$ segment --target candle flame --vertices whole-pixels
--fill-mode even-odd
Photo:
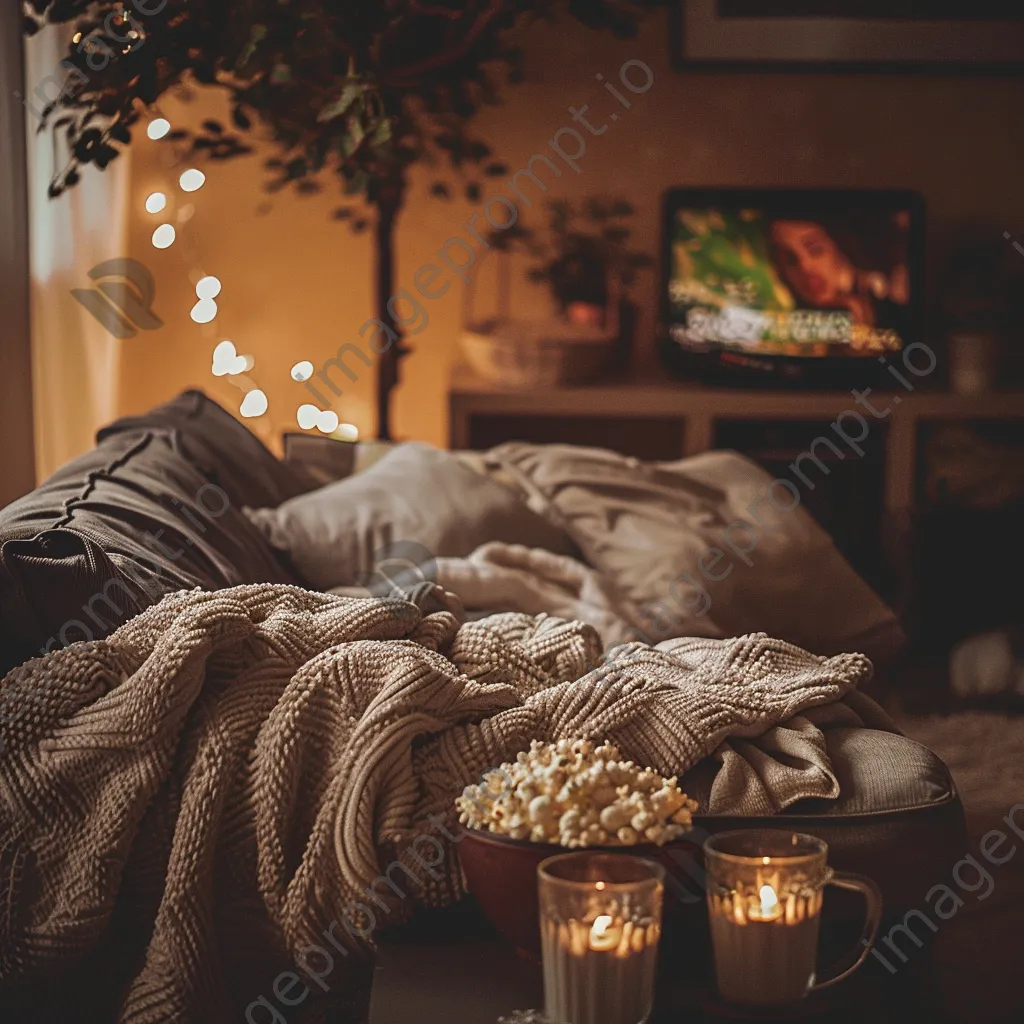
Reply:
[[[617,922],[611,915],[603,914],[596,917],[590,929],[589,938],[589,945],[592,950],[600,952],[615,950],[622,944],[624,929],[623,923]]]
[[[765,884],[760,887],[759,893],[761,905],[761,913],[766,916],[773,913],[778,906],[778,899],[775,891],[771,885]]]

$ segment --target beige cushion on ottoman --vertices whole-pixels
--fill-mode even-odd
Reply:
[[[903,735],[875,729],[835,727],[823,730],[831,767],[840,783],[840,795],[834,800],[806,799],[793,804],[779,815],[760,817],[709,815],[695,817],[695,825],[712,833],[740,828],[789,828],[818,836],[830,845],[829,862],[834,868],[862,873],[874,879],[882,889],[888,915],[900,908],[926,908],[925,894],[937,883],[948,882],[954,864],[965,853],[967,838],[963,809],[952,779],[944,763],[929,749]],[[707,793],[719,765],[709,757],[681,780],[682,788],[706,805]]]

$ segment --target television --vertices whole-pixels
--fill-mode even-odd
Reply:
[[[674,374],[713,382],[843,388],[883,383],[881,371],[885,361],[919,338],[923,264],[923,201],[917,193],[901,190],[715,189],[673,189],[666,195],[663,226],[663,278],[660,346],[664,362]]]

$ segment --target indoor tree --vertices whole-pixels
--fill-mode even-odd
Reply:
[[[43,126],[65,133],[71,158],[50,186],[54,196],[77,183],[83,163],[105,168],[131,140],[139,119],[169,90],[197,82],[229,91],[232,127],[207,120],[197,132],[174,134],[215,160],[250,152],[242,137],[256,126],[278,150],[267,162],[271,191],[291,185],[302,191],[317,191],[325,174],[336,175],[346,196],[363,196],[372,207],[376,244],[375,301],[378,319],[399,339],[380,357],[378,384],[378,434],[390,438],[388,398],[406,349],[387,304],[394,291],[394,229],[405,198],[409,167],[416,162],[445,160],[452,168],[504,174],[489,145],[468,130],[467,123],[481,104],[498,102],[501,81],[521,78],[520,53],[508,42],[507,31],[525,17],[551,18],[561,5],[586,26],[632,36],[641,13],[661,0],[380,0],[23,0],[26,33],[33,34],[49,23],[72,23],[76,30],[65,61],[63,89],[43,112]],[[359,230],[370,223],[344,207],[336,213]]]

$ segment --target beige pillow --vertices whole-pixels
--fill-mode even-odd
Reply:
[[[514,492],[469,469],[448,452],[417,443],[395,445],[366,470],[297,497],[275,508],[242,509],[275,548],[285,553],[291,565],[307,585],[322,590],[340,587],[368,587],[379,579],[381,562],[410,562],[428,566],[422,574],[431,579],[434,559],[445,556],[465,556],[491,540],[546,549],[561,554],[575,554],[576,548],[562,531],[529,509]]]
[[[562,527],[628,604],[649,643],[680,635],[729,636],[761,630],[821,654],[860,650],[876,660],[889,660],[906,641],[895,615],[843,558],[829,536],[801,506],[797,485],[776,482],[754,462],[732,451],[714,451],[671,463],[645,463],[604,450],[560,445],[542,446],[510,442],[490,452],[488,457],[516,476],[534,508]]]

